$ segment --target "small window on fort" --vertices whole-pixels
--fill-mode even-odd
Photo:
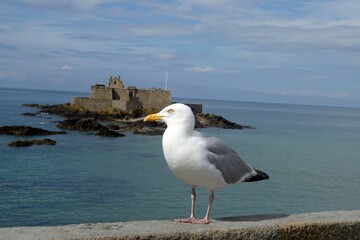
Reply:
[[[114,81],[114,85],[116,85],[116,81]]]
[[[129,92],[129,96],[130,98],[134,97],[134,92]]]

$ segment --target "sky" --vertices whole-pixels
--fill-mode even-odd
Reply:
[[[126,86],[165,88],[165,77],[168,71],[168,87],[174,97],[232,100],[263,102],[360,107],[360,5],[358,0],[344,0],[340,1],[324,0],[311,1],[299,0],[164,0],[1,0],[0,5],[0,87],[15,88],[60,90],[89,92],[92,84],[107,84],[110,76],[120,76]]]

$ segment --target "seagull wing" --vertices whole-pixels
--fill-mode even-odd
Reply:
[[[254,175],[256,175],[256,171],[249,165],[239,157],[237,153],[223,141],[215,137],[206,137],[207,160],[217,168],[221,172],[224,179],[227,184],[245,181],[245,180]]]

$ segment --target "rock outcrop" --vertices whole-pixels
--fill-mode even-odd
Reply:
[[[19,136],[31,136],[42,135],[46,136],[47,135],[62,134],[66,134],[66,132],[64,131],[49,131],[44,129],[29,127],[31,126],[2,126],[4,127],[0,127],[0,134],[12,135]]]
[[[46,139],[36,140],[19,140],[13,141],[8,144],[8,146],[15,147],[26,147],[34,145],[55,145],[56,143],[56,141],[51,139],[45,138]]]
[[[120,129],[119,125],[113,124],[110,124],[106,125],[107,128],[111,130],[120,130]]]
[[[164,123],[143,123],[143,117],[149,113],[152,113],[142,108],[136,108],[128,112],[119,111],[111,112],[91,112],[79,106],[74,106],[69,103],[64,104],[52,105],[23,104],[23,106],[35,107],[41,110],[37,113],[45,113],[59,115],[70,119],[68,119],[58,123],[57,127],[64,129],[82,131],[99,131],[103,129],[130,131],[135,134],[150,135],[162,135],[166,126]],[[244,129],[246,128],[253,129],[253,127],[245,125],[241,125],[214,114],[196,114],[195,128],[214,127],[228,129]],[[127,124],[127,126],[122,127],[112,124],[105,127],[97,122],[97,120],[108,120],[110,121],[115,120]],[[100,137],[103,133],[99,133]]]
[[[100,124],[93,118],[70,118],[72,119],[67,119],[58,123],[56,126],[59,128],[64,129],[70,130],[85,131],[99,131],[103,129],[106,129],[106,127]]]
[[[106,128],[102,129],[95,134],[96,136],[109,137],[124,137],[125,135],[121,133],[116,132]]]
[[[213,114],[206,114],[200,113],[202,114],[196,114],[196,118],[198,126],[199,127],[215,127],[227,129],[242,129],[246,128],[253,129],[253,127],[245,125],[241,125],[234,122],[232,122],[220,116]]]
[[[27,116],[36,116],[36,113],[23,113],[20,115]]]
[[[39,113],[44,113],[61,116],[68,118],[91,118],[103,120],[112,120],[116,118],[124,118],[126,115],[126,113],[120,111],[110,112],[92,112],[82,107],[78,106],[74,106],[69,103],[63,103],[65,104],[49,105],[41,105],[38,107],[39,111]]]
[[[33,103],[26,103],[28,104],[23,104],[20,106],[27,107],[36,108],[40,106],[39,104]]]
[[[125,135],[121,133],[119,133],[109,129],[109,128],[102,125],[92,118],[73,118],[58,122],[57,127],[64,129],[80,131],[97,131],[96,136],[111,137],[124,137]],[[115,129],[117,125],[113,125],[115,126],[109,126]]]
[[[134,134],[149,135],[162,135],[164,132],[164,130],[159,128],[157,123],[152,122],[152,123],[145,122],[141,121],[137,121],[139,122],[134,122],[126,126],[119,128],[123,131],[130,131],[134,133]]]

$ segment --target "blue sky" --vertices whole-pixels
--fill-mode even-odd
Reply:
[[[142,0],[136,1],[110,0],[1,0],[0,5],[0,87],[82,91],[88,91],[93,83],[107,83],[109,76],[120,75],[126,86],[133,85],[140,87],[164,87],[166,72],[169,71],[169,87],[173,96],[180,97],[290,103],[360,107],[360,5],[358,1],[341,1],[319,0],[315,1],[255,0]]]

